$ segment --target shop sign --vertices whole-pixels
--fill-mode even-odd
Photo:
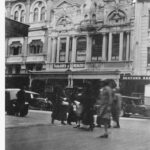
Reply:
[[[123,76],[122,79],[125,80],[150,80],[150,76]]]

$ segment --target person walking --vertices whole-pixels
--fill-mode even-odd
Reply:
[[[121,104],[122,98],[120,92],[119,94],[119,89],[115,88],[117,89],[114,89],[113,100],[111,108],[112,117],[113,121],[117,124],[113,127],[116,128],[120,128],[119,117],[120,116]]]
[[[103,87],[100,91],[99,100],[100,98],[100,105],[98,113],[98,117],[99,117],[101,122],[103,122],[104,126],[104,131],[105,133],[99,137],[102,138],[108,138],[108,127],[110,122],[111,110],[112,99],[113,93],[111,86],[109,81],[105,80],[103,82]]]
[[[23,111],[26,99],[25,88],[23,85],[21,88],[17,93],[17,111],[16,115],[18,116],[22,116],[22,111]]]
[[[85,125],[89,125],[89,126],[88,130],[93,131],[94,125],[94,105],[96,101],[93,94],[92,84],[88,83],[86,83],[84,89],[83,97],[82,98],[81,102],[83,106],[82,119],[82,123]]]

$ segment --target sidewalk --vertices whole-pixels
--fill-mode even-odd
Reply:
[[[20,117],[5,115],[5,128],[9,128],[24,127],[30,126],[43,125],[51,125],[51,112],[49,111],[32,110],[31,110],[29,110],[29,112],[27,116],[25,117]],[[133,116],[130,118],[125,118],[121,118],[121,120],[131,119],[131,118],[134,119],[150,119],[150,118],[146,118],[141,116],[137,117],[139,116]],[[56,120],[55,123],[55,124],[60,125],[60,122]]]
[[[25,117],[20,117],[5,115],[5,128],[10,128],[21,127],[32,126],[39,125],[43,125],[50,124],[51,120],[51,112],[49,111],[41,111],[33,110],[29,110],[29,112],[27,116]]]

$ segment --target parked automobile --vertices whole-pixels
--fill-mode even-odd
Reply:
[[[52,108],[53,106],[51,101],[46,98],[44,98],[38,93],[30,91],[26,91],[28,99],[29,99],[29,109],[40,110],[52,110]]]
[[[17,94],[20,89],[6,89],[5,92],[5,111],[6,111],[8,115],[15,115],[17,112],[17,108],[18,110],[17,105]],[[23,108],[21,112],[20,111],[20,116],[24,117],[25,116],[28,114],[28,110],[29,104],[28,99],[25,103]]]
[[[144,100],[140,98],[142,97],[136,97],[126,96],[122,96],[122,116],[129,117],[133,114],[147,116],[150,114],[149,111],[150,113],[150,106],[148,106],[144,105],[143,101]]]
[[[26,99],[27,99],[25,103],[24,111],[23,116],[27,115],[28,113],[28,109],[45,110],[52,110],[52,105],[51,101],[45,98],[42,98],[39,93],[33,92],[34,91],[29,91],[25,90],[26,95]],[[21,89],[13,88],[11,89],[7,89],[5,90],[6,96],[5,95],[6,102],[6,106],[5,104],[6,108],[5,109],[8,115],[14,115],[16,111],[17,107],[16,105],[17,103],[17,95],[16,97],[17,92]]]

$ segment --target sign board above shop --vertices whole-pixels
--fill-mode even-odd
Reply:
[[[121,79],[124,80],[150,80],[150,76],[122,76]]]

